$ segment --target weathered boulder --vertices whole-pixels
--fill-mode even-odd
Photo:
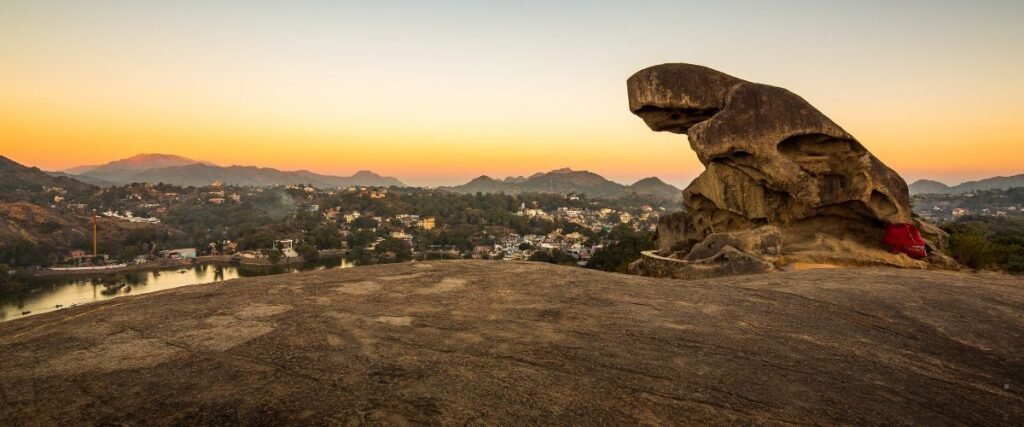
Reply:
[[[650,276],[695,279],[771,272],[776,270],[774,263],[780,258],[782,246],[782,238],[780,230],[776,227],[769,225],[759,227],[753,230],[717,233],[709,235],[702,241],[690,246],[688,253],[676,250],[680,241],[673,240],[679,235],[673,233],[683,223],[679,222],[686,215],[670,215],[668,220],[659,222],[659,233],[668,228],[668,232],[660,235],[658,239],[663,246],[666,239],[675,242],[671,249],[643,252],[641,258],[629,266],[630,273]]]
[[[648,251],[642,252],[642,257],[629,265],[628,269],[629,273],[645,276],[664,277],[690,280],[764,273],[772,272],[777,270],[774,264],[759,257],[739,250],[731,246],[725,246],[709,257],[692,261],[677,258],[677,254],[666,257],[660,255],[655,251]]]
[[[774,226],[767,225],[759,227],[753,230],[745,231],[716,233],[709,235],[702,241],[693,246],[684,259],[693,262],[713,258],[725,248],[730,247],[734,249],[770,262],[777,260],[782,251],[782,236],[780,230]]]
[[[677,212],[673,214],[660,216],[655,239],[658,243],[659,253],[669,254],[684,247],[692,246],[694,242],[688,239],[686,234],[688,217],[685,212]]]
[[[882,244],[885,224],[912,224],[909,194],[905,181],[866,149],[860,142],[799,96],[782,88],[748,82],[702,66],[686,64],[664,64],[639,71],[627,80],[630,110],[643,119],[652,130],[685,134],[705,169],[683,192],[685,213],[659,225],[659,238],[669,238],[669,244],[658,242],[661,255],[671,250],[687,253],[692,245],[718,233],[752,230],[769,224],[777,227],[783,238],[782,257],[766,261],[783,263],[802,258],[794,249],[813,245],[816,258],[820,258],[822,233],[844,242],[845,248],[828,256],[836,264],[881,264],[917,267],[925,265],[888,251]],[[706,258],[704,253],[685,257],[689,260]]]

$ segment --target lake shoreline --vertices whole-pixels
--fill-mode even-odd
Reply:
[[[276,263],[270,262],[268,258],[234,258],[230,256],[201,256],[190,260],[178,260],[162,259],[139,264],[132,264],[122,267],[94,270],[50,270],[46,269],[36,270],[19,270],[15,277],[24,277],[32,279],[55,279],[66,278],[99,277],[108,275],[134,272],[155,271],[177,268],[187,268],[199,265],[231,265],[253,267],[270,267],[300,265],[310,262],[301,257],[283,258]],[[327,259],[342,258],[349,254],[348,250],[321,251],[320,259]]]
[[[101,300],[148,293],[184,286],[200,285],[246,277],[253,277],[286,274],[302,271],[355,267],[354,263],[342,256],[324,256],[320,260],[309,262],[293,259],[286,263],[268,264],[252,264],[230,263],[216,258],[185,262],[165,262],[135,265],[130,269],[121,269],[116,273],[97,274],[85,275],[48,275],[41,277],[22,277],[15,279],[13,284],[5,282],[0,294],[0,322],[43,313]]]

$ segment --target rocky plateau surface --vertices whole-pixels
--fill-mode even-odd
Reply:
[[[116,299],[0,323],[0,418],[14,425],[97,424],[192,425],[223,424],[585,424],[841,424],[1010,425],[1024,420],[1024,279],[1007,276],[885,268],[795,271],[691,281],[652,278],[533,263],[478,261],[441,261],[377,266],[233,280]]]

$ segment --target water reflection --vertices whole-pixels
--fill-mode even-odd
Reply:
[[[90,302],[115,298],[121,296],[141,294],[190,285],[202,284],[239,278],[291,273],[303,271],[353,267],[354,263],[345,259],[327,259],[313,264],[280,266],[201,265],[172,269],[120,273],[88,278],[31,279],[23,290],[0,293],[0,322],[31,315],[43,313]]]

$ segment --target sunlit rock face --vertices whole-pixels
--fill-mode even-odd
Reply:
[[[925,267],[927,263],[887,252],[882,243],[886,224],[912,223],[908,186],[902,178],[868,151],[859,141],[799,96],[785,89],[745,81],[705,67],[687,64],[665,64],[641,70],[628,79],[629,107],[653,130],[684,134],[706,170],[684,190],[685,217],[663,222],[659,230],[660,254],[664,256],[687,250],[714,233],[749,231],[764,225],[778,226],[783,240],[782,257],[775,263],[802,261],[847,264],[886,264],[907,267]]]

